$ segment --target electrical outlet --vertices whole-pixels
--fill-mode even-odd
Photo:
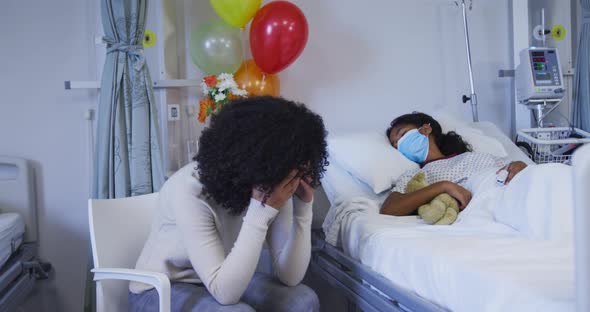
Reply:
[[[168,121],[176,121],[180,120],[180,105],[178,104],[170,104],[167,106],[168,110]]]

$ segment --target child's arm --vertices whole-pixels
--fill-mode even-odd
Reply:
[[[382,214],[397,216],[405,216],[415,214],[419,207],[430,202],[437,196],[443,193],[447,193],[456,199],[460,204],[460,208],[461,210],[465,208],[471,199],[471,193],[463,187],[449,181],[441,181],[443,182],[438,182],[419,190],[408,194],[404,194],[397,192],[392,192],[385,201],[380,212]]]

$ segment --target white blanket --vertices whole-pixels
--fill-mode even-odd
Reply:
[[[508,187],[503,188],[498,196],[494,210],[494,214],[496,221],[509,225],[528,238],[535,239],[555,240],[564,239],[573,239],[573,176],[571,167],[560,164],[548,164],[537,166],[530,166],[515,177]]]
[[[569,167],[560,165],[529,166],[506,187],[496,187],[495,182],[495,172],[485,172],[469,181],[468,187],[474,194],[472,201],[453,226],[436,226],[426,225],[416,217],[393,217],[378,214],[379,202],[357,198],[334,207],[326,219],[324,230],[329,238],[337,237],[346,252],[397,284],[412,290],[425,298],[455,311],[567,311],[573,309],[574,287],[573,246],[572,235],[571,172]]]
[[[340,233],[343,220],[357,213],[372,213],[379,212],[378,204],[373,200],[361,197],[356,197],[341,203],[331,208],[326,216],[323,225],[323,229],[326,237],[325,238],[326,242],[334,246],[341,246]]]

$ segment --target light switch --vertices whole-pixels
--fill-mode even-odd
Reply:
[[[178,104],[170,104],[166,107],[168,107],[168,121],[176,121],[180,120],[180,105]]]

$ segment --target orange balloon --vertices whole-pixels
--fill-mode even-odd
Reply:
[[[263,95],[280,96],[280,82],[279,77],[275,74],[264,74],[258,67],[252,59],[243,61],[238,71],[234,74],[234,78],[239,87],[246,90],[248,92],[248,96],[261,96]]]

